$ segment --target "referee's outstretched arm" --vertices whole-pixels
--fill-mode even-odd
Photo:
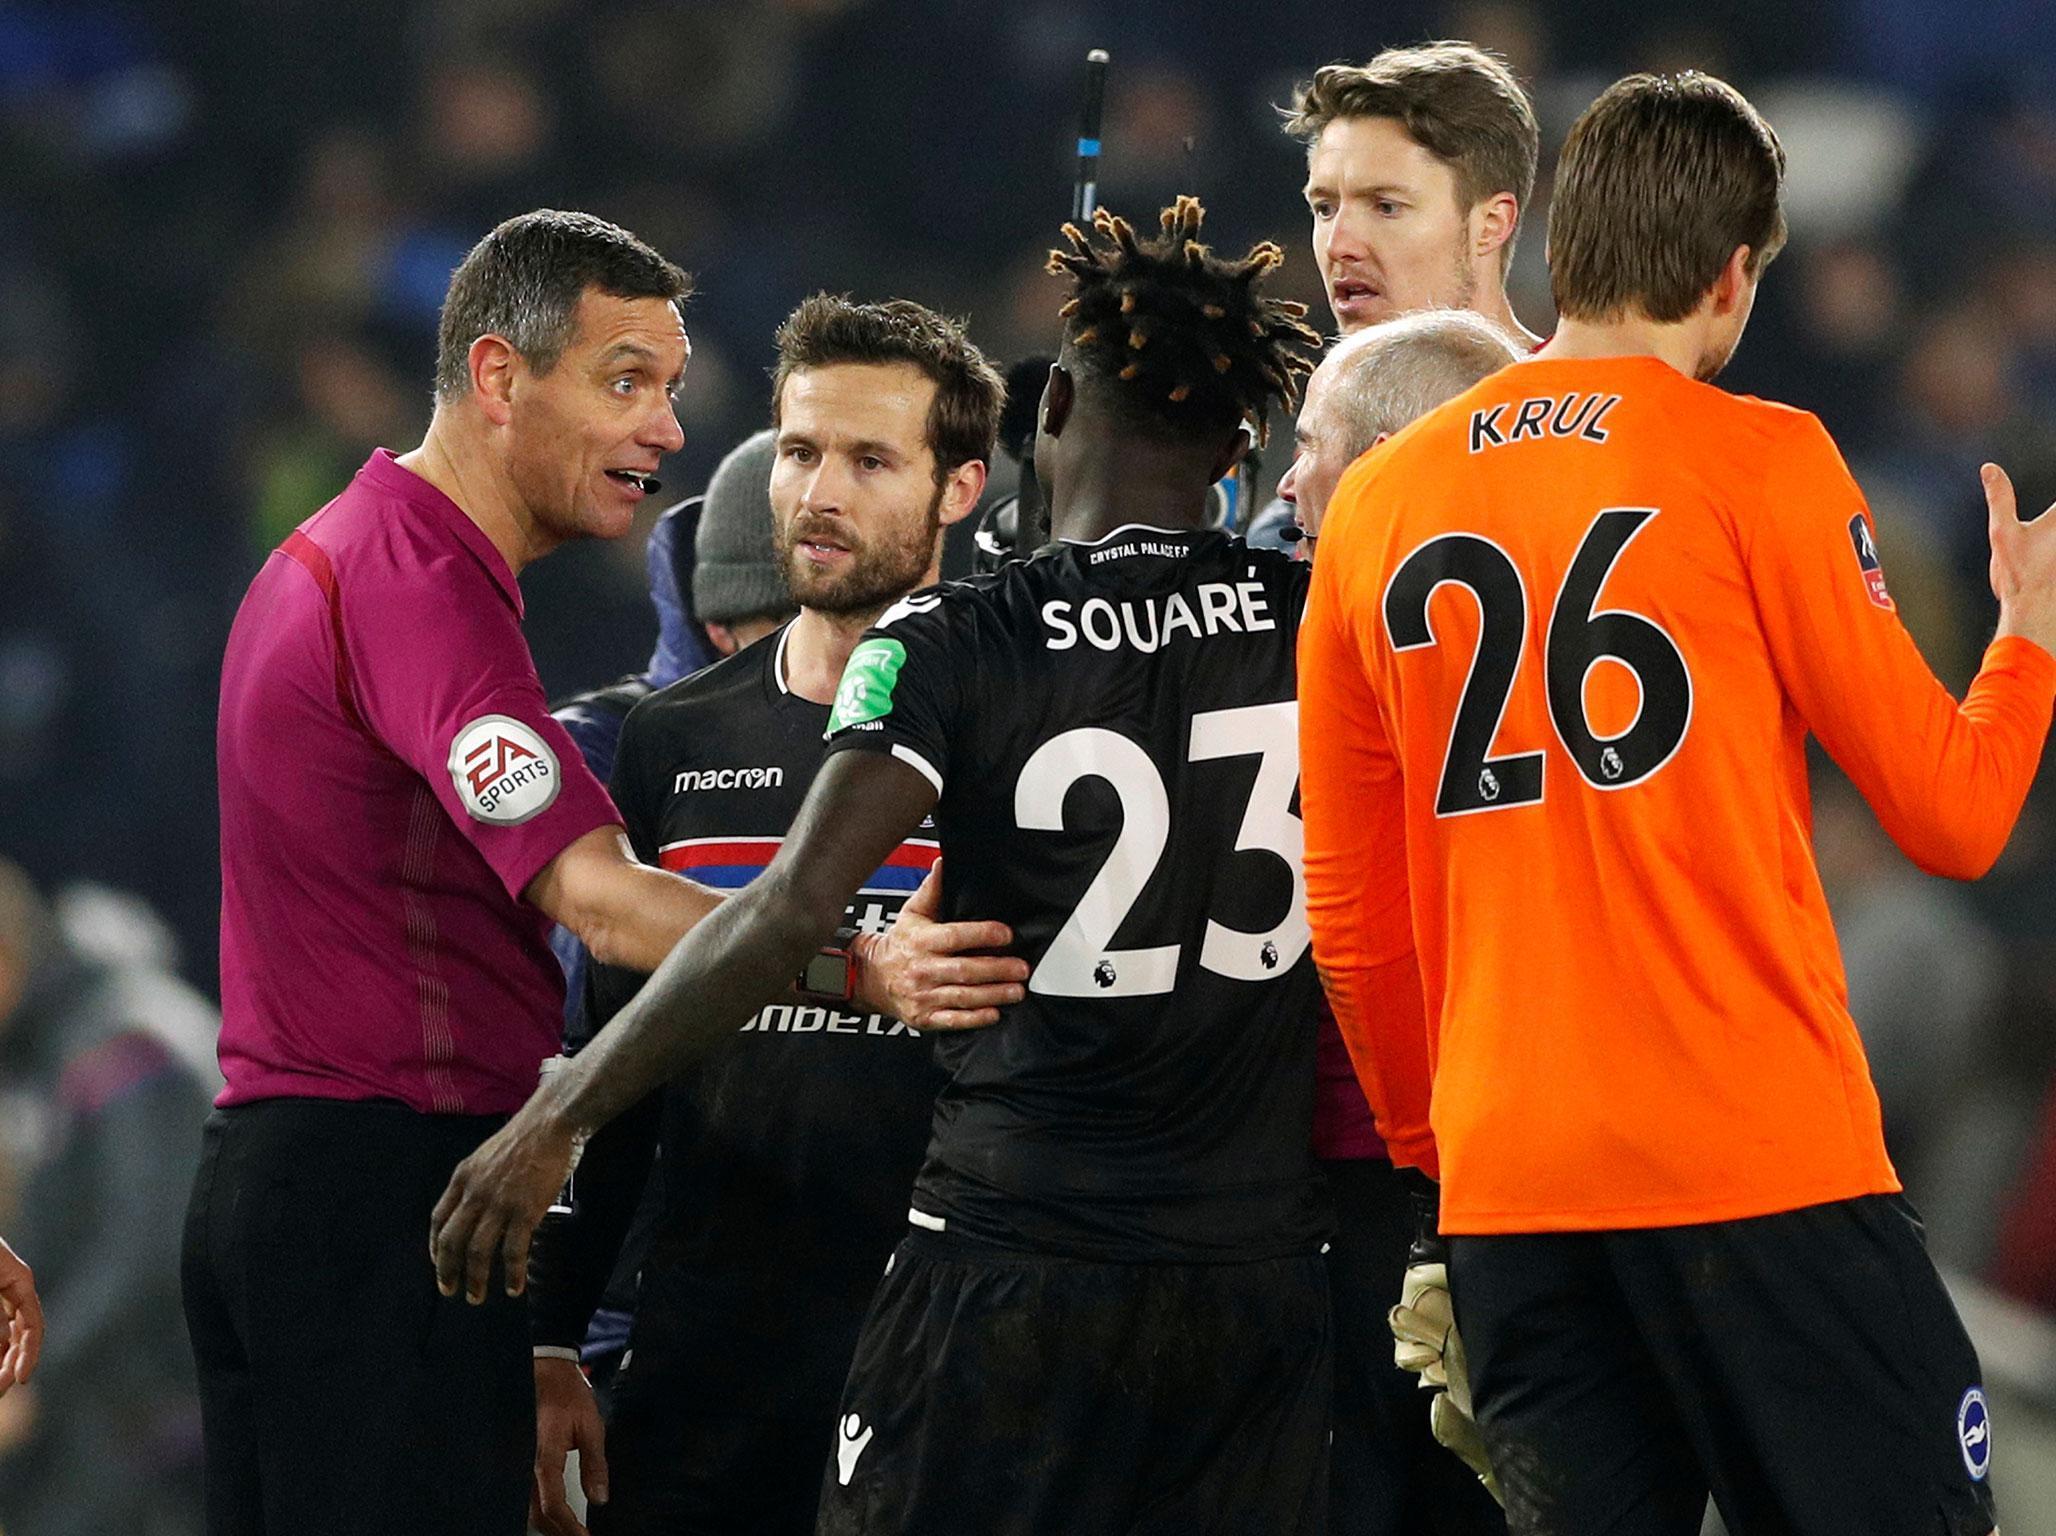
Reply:
[[[696,925],[723,902],[724,894],[671,873],[638,863],[620,826],[595,828],[569,844],[536,875],[523,892],[524,900],[576,935],[600,963],[652,971],[670,950],[677,935]]]
[[[832,933],[851,896],[892,850],[915,831],[938,797],[934,785],[918,770],[890,756],[850,752],[831,755],[815,780],[791,832],[765,873],[699,923],[657,968],[646,985],[568,1069],[549,1080],[510,1122],[459,1165],[431,1217],[430,1246],[441,1290],[483,1302],[496,1252],[510,1295],[524,1289],[530,1238],[570,1167],[576,1143],[729,1035],[750,1015],[785,991],[815,949]],[[1006,942],[1006,929],[994,923],[994,945]]]

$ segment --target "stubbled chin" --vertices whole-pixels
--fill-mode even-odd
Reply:
[[[823,567],[808,561],[796,561],[788,572],[788,585],[796,596],[833,593],[844,581],[847,574],[847,567]]]
[[[584,536],[608,540],[621,538],[633,529],[637,507],[615,496],[589,511],[579,531]]]

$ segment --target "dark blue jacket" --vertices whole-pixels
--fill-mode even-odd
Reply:
[[[720,659],[693,610],[690,597],[695,538],[702,498],[692,497],[664,511],[650,531],[646,548],[650,593],[658,624],[657,640],[646,669],[563,701],[552,713],[574,739],[589,767],[604,785],[610,780],[617,746],[627,712],[642,698]],[[590,1033],[583,1021],[585,949],[568,930],[558,927],[550,940],[566,976],[565,1038],[572,1047],[582,1045]]]

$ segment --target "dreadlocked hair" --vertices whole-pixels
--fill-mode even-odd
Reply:
[[[1261,242],[1239,261],[1223,261],[1197,239],[1205,212],[1196,197],[1181,196],[1161,213],[1161,237],[1142,240],[1126,220],[1100,207],[1092,224],[1101,244],[1069,222],[1062,229],[1071,249],[1051,251],[1046,270],[1073,279],[1073,297],[1063,306],[1068,350],[1079,367],[1113,386],[1107,393],[1125,406],[1131,419],[1167,427],[1183,435],[1202,435],[1247,420],[1265,442],[1271,405],[1293,409],[1321,337],[1303,321],[1307,305],[1260,295],[1262,280],[1285,259],[1277,243]]]

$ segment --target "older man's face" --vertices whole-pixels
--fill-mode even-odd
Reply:
[[[1295,519],[1304,533],[1297,550],[1309,559],[1329,502],[1343,474],[1355,457],[1329,404],[1339,359],[1333,349],[1310,377],[1295,427],[1295,459],[1277,489],[1280,496],[1295,506]]]
[[[691,352],[676,303],[658,298],[624,298],[590,286],[577,302],[571,336],[553,366],[541,373],[517,356],[510,420],[504,434],[510,476],[524,502],[531,545],[541,552],[578,537],[618,538],[628,533],[664,455],[678,451],[685,441],[673,401]]]

